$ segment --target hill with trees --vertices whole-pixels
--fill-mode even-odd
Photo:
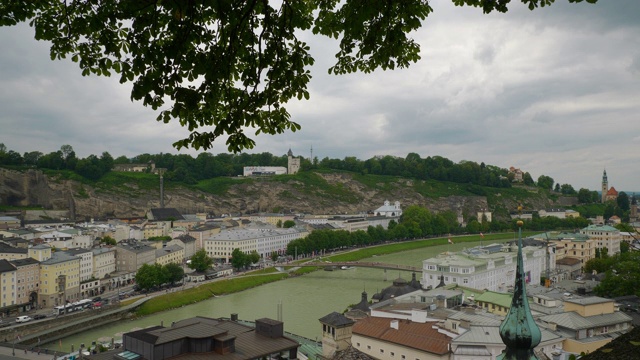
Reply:
[[[6,170],[0,172],[0,205],[7,207],[40,207],[46,209],[70,209],[72,217],[142,216],[150,208],[159,206],[160,187],[158,174],[150,172],[113,172],[113,165],[154,162],[156,168],[164,168],[165,207],[174,207],[185,213],[205,212],[217,215],[262,212],[324,213],[333,214],[373,211],[387,200],[401,202],[402,206],[419,205],[438,212],[451,211],[469,218],[475,217],[480,209],[490,210],[498,220],[506,220],[519,203],[529,210],[573,206],[585,216],[615,214],[623,218],[628,212],[628,196],[621,192],[622,203],[602,204],[598,203],[599,193],[586,189],[574,190],[570,184],[558,184],[548,175],[539,175],[536,180],[525,171],[521,181],[515,181],[514,174],[505,168],[469,161],[454,162],[441,156],[422,157],[414,152],[405,157],[383,156],[362,160],[352,157],[341,159],[301,159],[301,171],[295,175],[249,178],[240,176],[244,166],[287,166],[287,157],[268,153],[252,154],[218,154],[202,153],[195,157],[183,154],[141,154],[132,158],[121,156],[114,158],[107,152],[78,159],[71,145],[63,145],[60,150],[46,154],[36,151],[20,154],[0,144],[0,166]]]

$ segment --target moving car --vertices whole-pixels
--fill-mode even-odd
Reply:
[[[46,318],[46,315],[44,314],[37,314],[33,316],[33,320],[38,320]]]
[[[16,323],[22,323],[27,322],[32,320],[33,319],[29,316],[18,316],[16,319]]]

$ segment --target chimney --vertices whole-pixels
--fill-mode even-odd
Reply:
[[[399,330],[399,321],[394,319],[395,320],[391,320],[390,325],[390,327],[394,329]]]

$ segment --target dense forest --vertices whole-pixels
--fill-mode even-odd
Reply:
[[[141,154],[132,158],[121,156],[114,158],[106,151],[99,156],[91,155],[85,158],[78,158],[71,145],[64,145],[57,151],[46,154],[38,151],[25,152],[23,155],[0,144],[0,166],[25,167],[33,167],[44,169],[72,171],[90,180],[96,180],[112,169],[114,164],[141,163],[154,162],[156,167],[166,169],[165,179],[192,185],[201,180],[224,176],[235,176],[242,175],[244,166],[287,166],[287,155],[276,156],[266,152],[255,154],[242,153],[238,154],[221,153],[216,155],[205,152],[201,153],[195,158],[187,154]],[[455,162],[440,156],[430,156],[423,158],[415,153],[409,153],[405,158],[392,156],[374,157],[363,161],[354,157],[347,157],[343,159],[315,158],[311,161],[306,158],[301,158],[301,170],[322,169],[354,172],[364,174],[388,175],[426,180],[435,180],[499,188],[507,188],[513,185],[514,174],[503,168],[470,161]],[[542,175],[535,181],[527,171],[523,176],[523,184],[554,190],[554,181],[550,176]],[[578,194],[570,184],[555,184],[555,190],[570,195]],[[480,187],[470,187],[480,195],[484,195]]]

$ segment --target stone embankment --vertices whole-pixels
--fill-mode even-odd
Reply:
[[[82,312],[74,314],[70,314],[55,318],[53,317],[41,321],[29,322],[0,329],[0,341],[4,341],[4,346],[11,346],[14,339],[16,344],[29,345],[35,345],[39,341],[49,343],[80,332],[105,325],[131,317],[136,308],[150,298],[142,298],[131,304],[121,307],[116,306],[111,308],[106,308],[95,310],[86,310]]]

